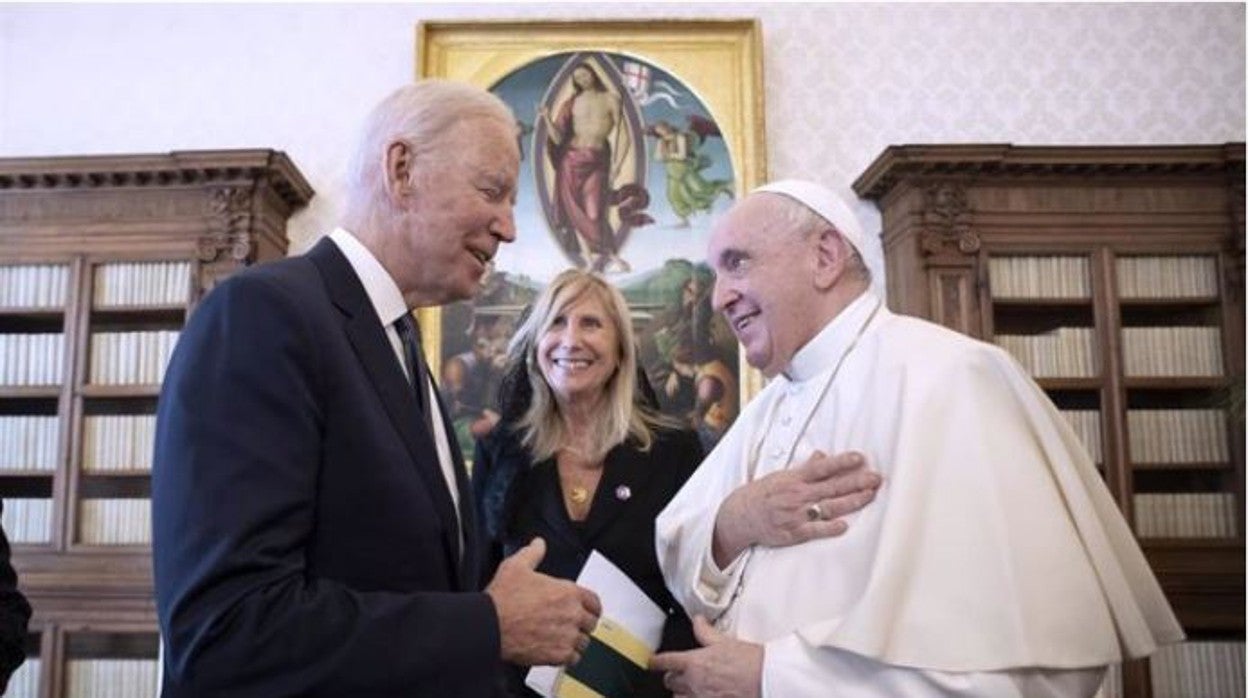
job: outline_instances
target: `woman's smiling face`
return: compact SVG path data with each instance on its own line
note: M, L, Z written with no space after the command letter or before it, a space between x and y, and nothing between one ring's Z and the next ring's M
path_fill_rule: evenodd
M602 396L606 385L620 365L619 333L604 303L590 293L567 304L553 318L539 340L537 350L539 367L545 379L560 403L571 404L584 402L592 403Z

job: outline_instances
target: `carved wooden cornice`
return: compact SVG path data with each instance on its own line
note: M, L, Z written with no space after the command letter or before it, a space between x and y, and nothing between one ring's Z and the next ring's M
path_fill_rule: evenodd
M921 217L920 245L923 252L928 256L973 255L978 252L981 244L980 238L971 228L972 212L969 206L965 187L955 183L937 183L923 187L923 207Z
M942 178L954 179L990 175L995 178L1085 175L1098 178L1113 178L1196 174L1223 175L1243 177L1245 143L1228 143L1221 145L1199 146L1018 146L1007 144L906 145L888 147L853 183L853 190L863 198L880 201L899 183L906 180Z
M200 261L212 263L228 252L229 259L242 262L249 258L252 247L252 242L250 233L252 220L251 211L252 189L240 187L223 187L212 190L209 204L212 215L212 229L197 240L197 250Z
M0 159L0 195L11 191L128 188L183 186L246 186L250 189L257 183L267 183L292 211L307 204L314 191L284 152L265 149L242 150L176 151L166 154L116 156L112 155Z

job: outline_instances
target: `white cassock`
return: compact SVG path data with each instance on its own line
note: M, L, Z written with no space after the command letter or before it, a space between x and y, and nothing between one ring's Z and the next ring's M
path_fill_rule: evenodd
M657 552L668 586L691 614L704 614L736 638L764 644L763 697L835 696L839 698L956 696L1062 698L1095 694L1107 666L1182 638L1182 631L1121 514L1080 442L1042 391L1005 351L925 321L892 314L868 291L828 324L750 404L657 521ZM875 502L850 517L846 535L783 548L755 546L719 571L710 555L715 513L731 491L751 480L803 461L817 449L827 454L859 450L885 478Z

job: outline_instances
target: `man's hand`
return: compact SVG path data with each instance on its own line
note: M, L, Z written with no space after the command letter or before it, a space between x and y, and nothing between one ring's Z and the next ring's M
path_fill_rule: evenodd
M704 647L690 651L661 653L652 657L649 668L654 671L664 671L664 686L672 691L675 698L758 698L761 693L761 681L764 650L762 645L736 640L716 630L701 615L693 618L694 635Z
M535 571L545 554L546 546L542 538L536 538L528 545L503 562L485 591L493 600L499 620L503 660L520 665L574 665L589 644L589 634L595 627L601 611L600 601L595 594L568 581L556 579Z
M726 567L744 550L753 545L783 547L818 538L839 536L847 530L848 524L839 518L863 508L873 500L882 481L880 474L867 470L865 458L858 452L847 452L831 457L817 451L802 464L770 474L737 488L721 504L716 518L712 552L717 566Z

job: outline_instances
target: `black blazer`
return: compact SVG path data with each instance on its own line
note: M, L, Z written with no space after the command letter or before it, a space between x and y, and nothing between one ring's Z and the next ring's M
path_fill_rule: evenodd
M538 571L564 579L575 579L593 549L598 551L614 563L669 615L660 651L689 649L696 646L689 619L667 589L657 561L655 542L655 519L700 463L703 454L696 433L690 430L659 430L650 451L644 453L628 442L609 451L587 520L574 524L565 510L554 458L534 464L509 428L501 425L476 445L472 483L482 510L481 528L489 542L487 574L504 558L540 535L547 542L547 553ZM669 696L658 674L650 674L638 697ZM525 669L510 668L510 691L515 695L532 694L522 687Z
M165 648L164 695L276 698L282 696L489 696L501 670L498 621L491 600L479 590L480 547L470 489L453 440L466 542L462 561L459 554L459 528L431 435L418 416L414 395L359 279L334 242L324 239L307 254L246 270L222 283L204 299L184 329L170 365L159 402L152 482L155 591Z

